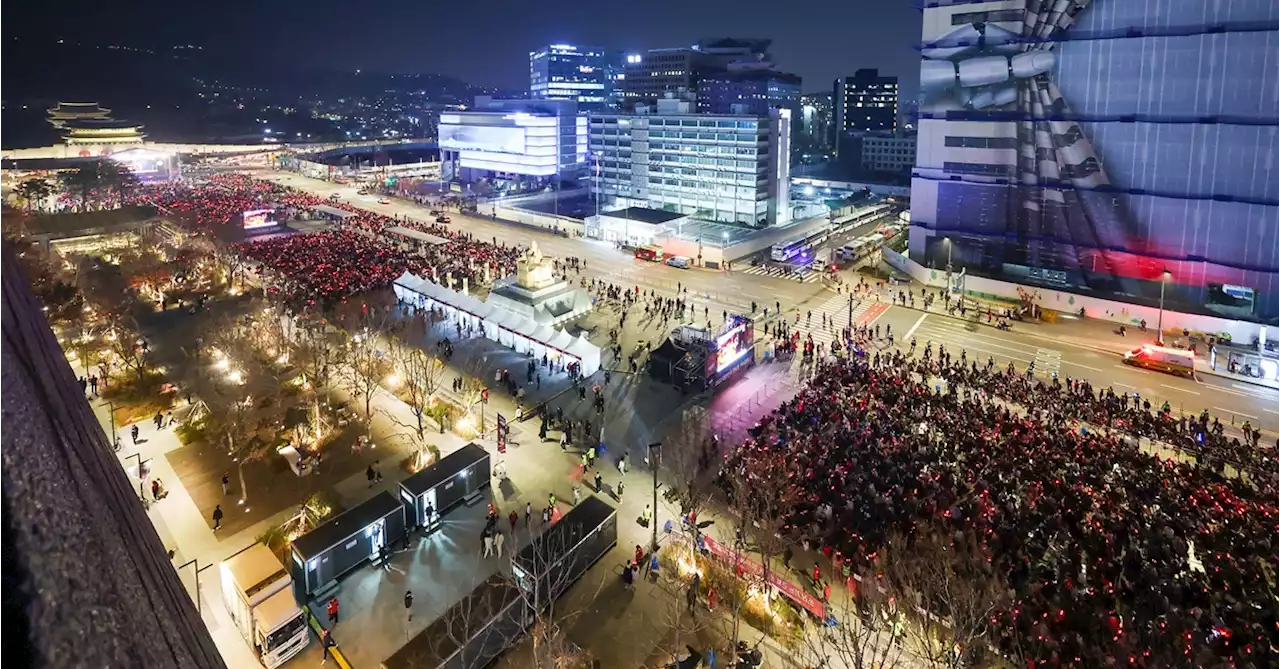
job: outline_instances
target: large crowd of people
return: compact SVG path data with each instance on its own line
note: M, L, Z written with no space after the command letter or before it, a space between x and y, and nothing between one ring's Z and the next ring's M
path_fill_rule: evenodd
M1123 426L1186 446L1190 442L1230 449L1207 421L1174 421L1153 408L1080 383L1046 383L1027 374L952 358L942 350L927 357L895 351L820 363L807 387L755 427L750 438L725 459L722 484L757 486L774 479L763 468L785 466L786 507L776 520L789 537L841 554L854 573L878 573L880 550L895 536L911 541L923 528L943 527L956 540L979 544L1010 597L992 623L987 640L996 650L1034 666L1274 666L1277 642L1276 557L1277 489L1274 454L1256 457L1271 465L1242 477L1224 474L1219 467L1176 462L1156 456L1123 431L1083 427L1081 421ZM1238 443L1229 455L1251 461Z
M322 206L354 214L341 220L335 230L311 234L296 234L250 239L231 246L233 252L257 262L274 290L286 291L288 297L305 304L325 304L387 285L405 270L434 277L444 283L449 277L459 286L464 278L473 286L483 278L486 266L492 279L514 272L519 247L481 240L439 223L427 223L369 212L337 199L327 199L289 187L236 173L210 175L197 181L181 180L142 186L130 192L131 202L156 205L196 232L209 233L229 225L239 225L244 211L270 209L280 220L309 215ZM413 247L413 242L387 232L392 227L408 228L436 236L444 242Z

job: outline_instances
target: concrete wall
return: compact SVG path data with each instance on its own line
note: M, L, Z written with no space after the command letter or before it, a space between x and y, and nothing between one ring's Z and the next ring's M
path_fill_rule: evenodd
M1145 319L1149 328L1155 328L1159 318L1159 308L1090 297L1064 291L1033 287L977 276L966 276L964 282L965 293L972 296L1018 301L1018 287L1032 291L1036 296L1034 303L1041 308L1070 313L1077 313L1084 307L1086 317L1135 327ZM1274 339L1275 333L1258 324L1206 315L1182 313L1165 309L1162 323L1166 330L1187 330L1206 333L1229 333L1234 341L1248 346L1255 336L1264 339L1264 335ZM926 268L886 248L883 256L891 266L900 267L889 256L900 256L896 259L901 267L917 281L931 286L942 287L946 282L946 270Z
M548 229L565 231L572 237L585 237L585 225L583 221L566 217L540 213L500 204L497 205L480 205L481 212L492 207L492 215L498 219L505 220Z
M868 189L874 194L884 196L912 197L912 190L911 186L899 186L866 182L828 180L811 177L793 175L791 181L793 185L811 185L817 188L830 188L838 190L860 190L864 188Z

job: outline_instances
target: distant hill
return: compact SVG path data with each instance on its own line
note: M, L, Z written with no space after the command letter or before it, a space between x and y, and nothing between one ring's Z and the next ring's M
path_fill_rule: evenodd
M427 99L444 102L469 101L482 90L454 78L436 74L398 74L265 68L240 54L232 58L196 48L153 49L5 39L0 74L4 81L2 118L4 147L41 146L58 140L55 132L45 122L44 110L59 101L95 101L113 110L113 116L146 124L150 133L158 138L180 140L188 132L192 141L201 141L217 120L205 118L209 99L199 95L216 90L228 91L258 104L296 105L300 99L332 99L381 95L388 91L411 92L423 91Z

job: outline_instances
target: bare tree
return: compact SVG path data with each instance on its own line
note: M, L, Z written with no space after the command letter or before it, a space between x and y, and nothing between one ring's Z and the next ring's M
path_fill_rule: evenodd
M557 524L512 558L511 576L504 569L492 575L409 641L383 664L391 669L434 669L445 659L458 654L463 658L458 666L475 669L489 665L498 654L505 654L504 664L533 669L590 669L591 656L570 640L567 632L580 618L590 614L586 608L565 607L560 598L578 579L572 571L553 569L554 564L572 548L570 533L556 532ZM574 593L573 600L593 602L600 591L596 590Z
M914 664L900 641L896 628L899 603L894 594L880 586L874 571L869 570L861 574L855 596L842 599L831 612L840 622L834 626L822 626L806 634L804 650L812 666L847 667L851 669L894 669Z
M1006 603L1006 594L979 544L970 536L960 532L950 534L945 527L928 527L908 537L894 537L882 553L886 554L886 578L909 604L904 628L910 648L928 666L940 669L962 669L984 654L993 615Z
M695 524L682 523L682 530L688 533L691 540L695 540L701 528L697 527L703 511L711 507L717 491L715 484L719 458L718 451L706 410L700 406L684 410L679 423L672 432L664 436L663 445L659 453L660 467L669 488L668 499L679 506L679 512L682 519L692 518Z
M377 393L383 381L388 375L390 366L384 352L380 347L385 345L386 340L376 336L381 333L372 330L367 330L354 335L348 340L346 361L339 371L339 377L343 386L351 395L352 399L363 406L364 419L368 424L372 419L372 399Z
M420 348L406 344L398 338L392 348L392 352L403 389L402 397L411 409L416 420L416 436L421 443L425 440L425 428L424 417L427 410L435 400L443 375L444 367L440 360Z

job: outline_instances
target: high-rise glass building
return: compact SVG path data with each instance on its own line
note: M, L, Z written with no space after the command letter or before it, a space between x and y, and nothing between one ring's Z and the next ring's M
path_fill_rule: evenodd
M898 106L898 78L890 76L880 76L877 69L859 69L853 76L840 78L835 81L832 98L834 121L834 131L838 134L849 132L894 132L897 128Z
M1272 0L1237 0L1227 3L1190 3L1177 0L1082 0L1069 4L1070 12L1030 0L930 5L924 10L917 157L912 183L910 258L922 266L953 270L1055 292L1064 311L1077 309L1083 296L1224 318L1273 324L1277 322L1280 173L1277 148L1278 62L1277 4Z
M604 49L594 47L580 47L564 44L553 44L530 52L530 99L559 99L575 100L581 110L599 110L606 108L608 91L611 87Z
M792 111L793 118L799 115L802 78L797 75L771 70L732 70L705 76L699 82L697 96L697 108L700 113L741 113L759 115L767 115L771 109L785 108Z

